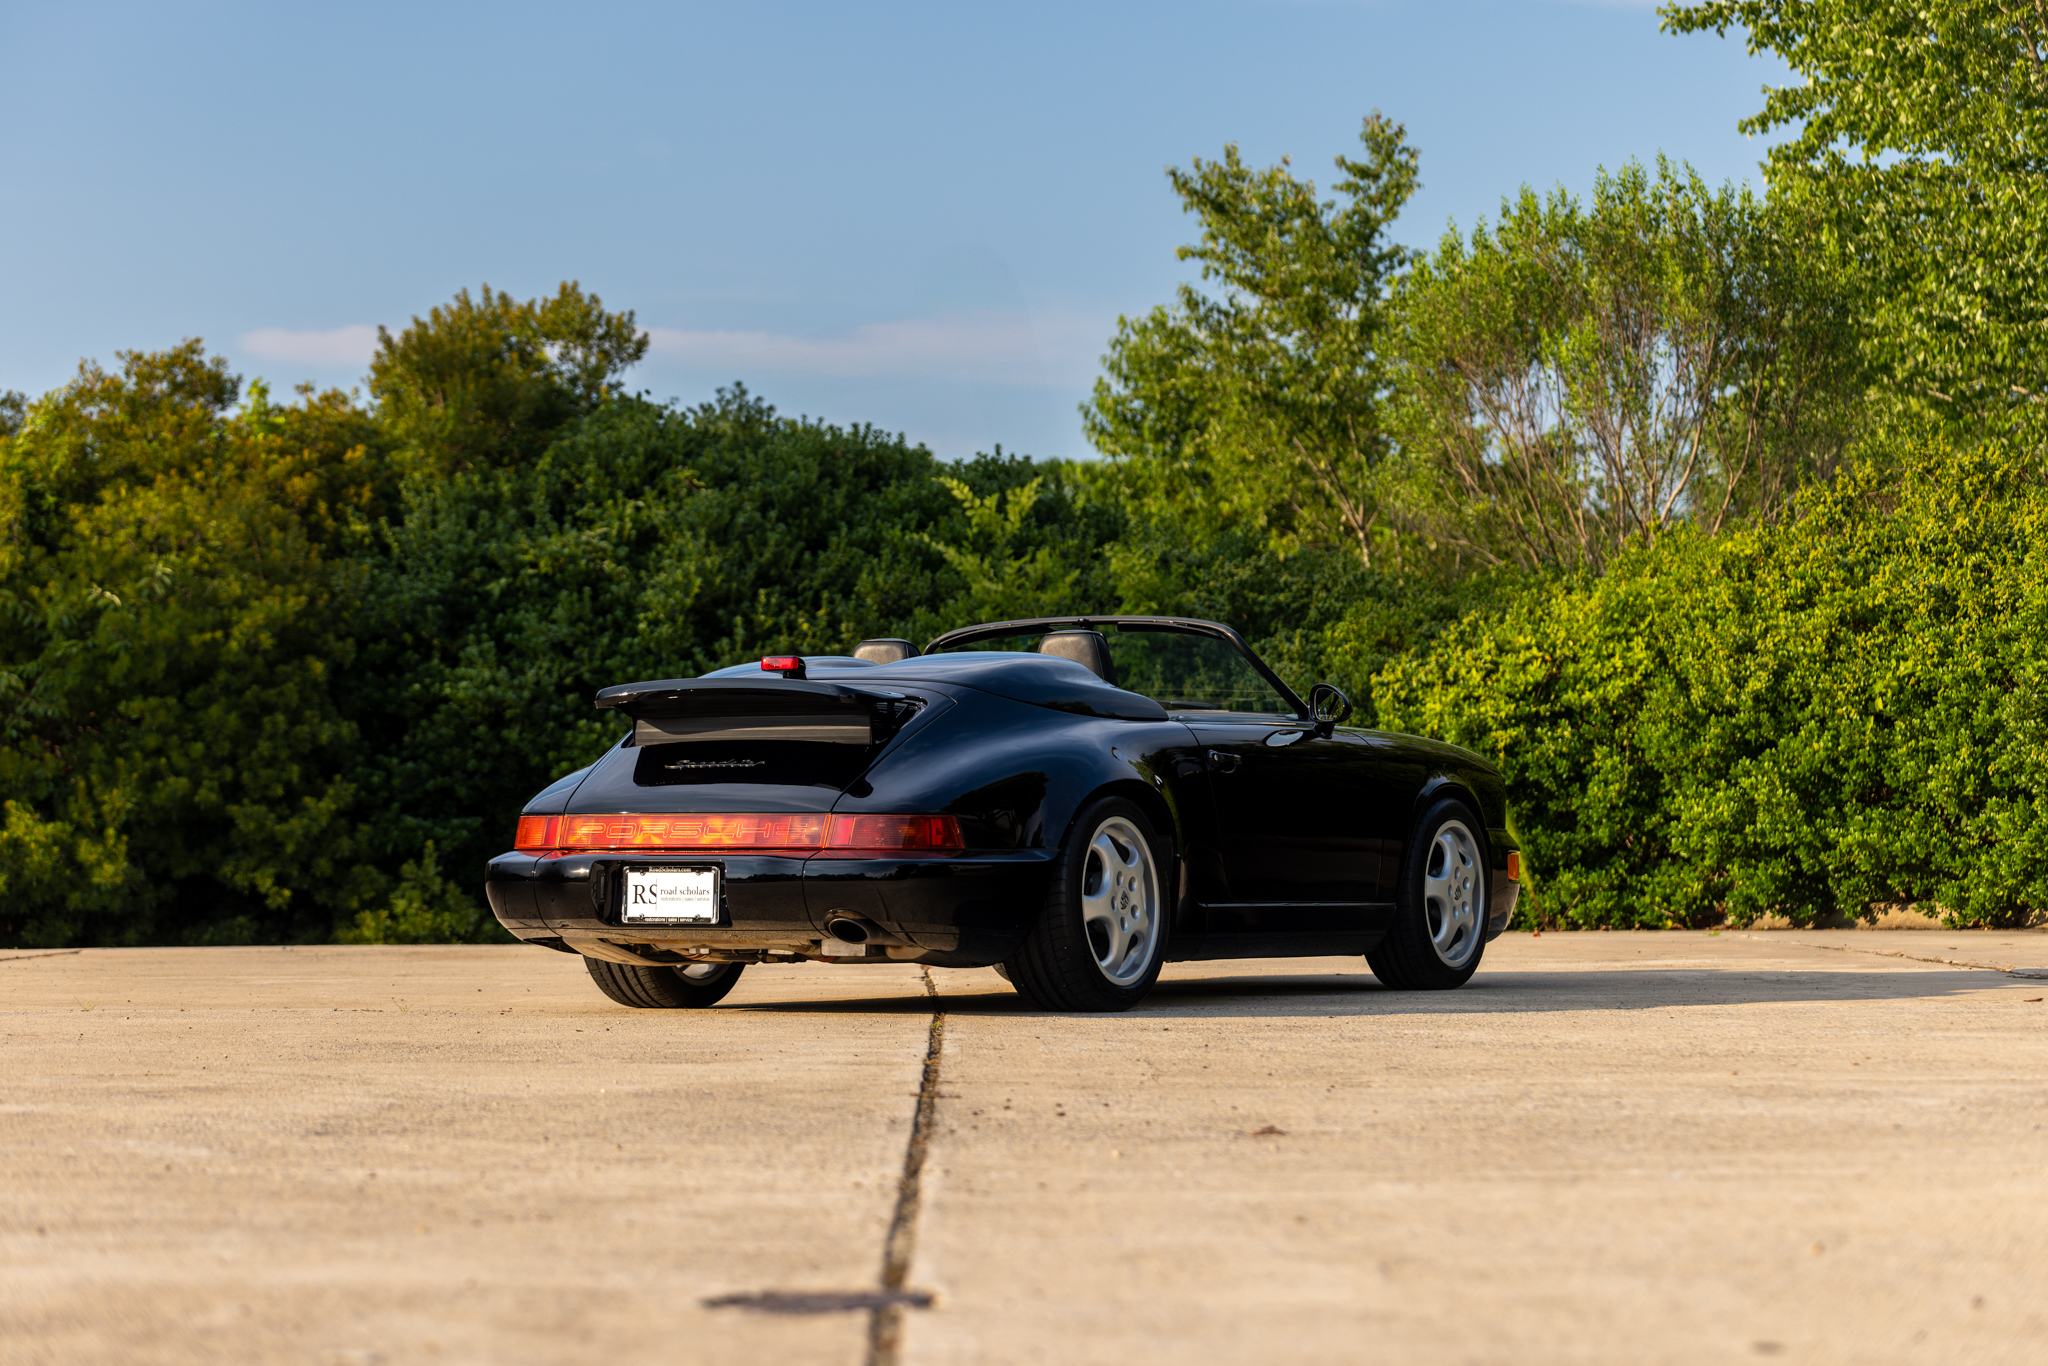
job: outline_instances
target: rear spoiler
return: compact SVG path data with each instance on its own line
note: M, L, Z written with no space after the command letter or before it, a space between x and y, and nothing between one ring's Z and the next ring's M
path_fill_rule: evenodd
M620 711L634 720L634 745L750 741L795 741L868 745L891 734L916 707L902 692L777 677L758 680L712 679L663 680L619 685L599 691L594 700L598 708Z

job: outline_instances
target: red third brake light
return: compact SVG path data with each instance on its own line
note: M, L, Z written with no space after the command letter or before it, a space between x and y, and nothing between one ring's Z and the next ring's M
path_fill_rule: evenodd
M804 662L801 656L795 655L765 656L761 662L762 671L777 672L786 677L804 678L805 674Z
M820 813L703 814L666 815L616 814L553 817L521 816L517 826L515 850L529 853L712 850L848 857L949 854L965 851L957 819L949 816L901 815L827 815Z

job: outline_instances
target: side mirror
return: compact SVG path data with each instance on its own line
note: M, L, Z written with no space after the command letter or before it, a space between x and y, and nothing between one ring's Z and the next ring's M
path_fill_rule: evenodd
M1327 736L1350 715L1353 709L1351 702L1341 690L1327 683L1318 683L1310 692L1309 701L1312 719L1319 734Z

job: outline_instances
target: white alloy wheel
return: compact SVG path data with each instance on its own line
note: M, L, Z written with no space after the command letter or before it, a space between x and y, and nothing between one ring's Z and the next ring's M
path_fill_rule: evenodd
M1128 986L1145 977L1158 950L1161 915L1159 879L1149 844L1131 820L1115 814L1102 821L1089 841L1082 878L1081 903L1083 925L1097 966L1105 979L1116 986Z
M702 983L715 979L727 971L733 965L723 962L703 962L677 968L678 973L687 980L694 983Z
M1481 943L1483 910L1480 879L1481 863L1478 843L1465 823L1452 818L1439 825L1427 854L1423 878L1423 906L1428 935L1437 956L1447 967L1460 968L1470 961Z

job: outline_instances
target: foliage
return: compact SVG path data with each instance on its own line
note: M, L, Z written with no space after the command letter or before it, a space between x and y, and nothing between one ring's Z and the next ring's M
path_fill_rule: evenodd
M1433 653L1397 659L1377 680L1388 722L1462 742L1501 761L1545 923L1579 926L1693 925L1779 913L1799 922L1893 900L1937 903L1958 924L2014 924L2048 905L2048 879L2035 852L2048 831L2048 678L2038 644L2048 626L2048 499L2039 452L2010 441L1876 453L1855 463L1800 521L1711 538L1691 528L1619 555L1603 577L1560 577L1492 617L1473 615L1442 637Z
M1780 913L1801 920L1898 898L1937 902L1961 923L2013 924L2048 906L2048 878L2033 866L2048 768L2038 644L2048 623L2042 421L2043 21L1989 0L1925 10L1881 0L1715 0L1665 13L1671 28L1744 27L1812 80L1770 96L1752 129L1795 125L1763 202L1660 163L1601 176L1590 203L1529 193L1420 258L1387 240L1418 173L1401 127L1374 114L1328 199L1282 164L1251 169L1235 150L1167 174L1201 236L1179 254L1201 270L1170 306L1121 322L1083 423L1107 461L1074 465L995 453L952 465L875 428L788 420L738 385L693 408L626 395L645 334L574 284L525 302L485 286L380 337L364 408L350 395L248 391L194 341L35 399L0 393L0 944L493 938L476 876L534 790L587 762L616 732L588 701L606 683L691 674L769 652L841 653L865 635L924 637L973 620L1125 609L1231 622L1298 688L1328 678L1352 693L1360 722L1452 737L1501 759L1546 924L1694 924ZM1889 421L1855 416L1874 376ZM1908 436L1931 403L1947 437Z
M192 341L166 353L124 353L119 375L86 364L74 382L27 408L19 432L0 442L0 852L0 943L98 944L326 937L334 913L375 892L376 875L359 865L343 763L354 733L331 699L332 678L354 658L346 623L360 579L346 553L385 485L380 435L340 395L307 395L295 407L274 407L259 389L240 415L230 415L239 383Z
M1590 207L1559 189L1543 200L1528 189L1466 238L1454 230L1401 280L1388 347L1399 362L1399 422L1408 478L1395 512L1416 541L1454 565L1596 568L1629 541L1686 522L1711 532L1744 520L1776 520L1803 483L1828 475L1845 440L1858 380L1847 316L1831 283L1799 247L1806 224L1729 186L1717 192L1660 158L1654 179L1638 162L1598 177Z
M380 326L380 345L370 367L369 386L386 428L411 455L410 464L435 475L522 462L543 450L555 431L619 393L621 372L644 356L649 339L635 328L633 313L611 314L575 283L563 283L553 298L521 302L486 285L474 301L466 290L395 336Z
M1767 92L1763 110L1740 125L1746 133L1788 129L1792 138L1771 148L1767 167L1775 193L1811 208L1830 248L1862 282L1860 341L1895 390L1949 415L2042 399L2048 388L2048 116L2048 6L2027 0L1706 0L1662 9L1666 28L1683 32L1744 28L1750 52L1776 52L1801 80Z
M259 382L237 410L241 383L194 341L163 355L125 355L118 376L84 366L76 383L21 409L0 439L0 944L65 944L329 939L376 943L499 937L476 876L533 790L592 759L613 733L589 702L595 688L638 677L690 675L762 652L843 652L865 635L925 636L999 609L1100 611L1114 602L1105 549L1123 520L1072 467L995 454L952 466L875 429L789 421L738 387L692 410L622 396L617 373L640 353L632 322L568 285L552 300L458 299L384 342L374 368L375 411L331 392L276 405Z
M1013 620L1033 616L1113 610L1116 602L1104 549L1115 542L1126 521L1121 506L1097 496L1099 489L1071 466L1004 459L999 446L994 457L983 456L960 471L964 477L935 476L938 483L952 495L966 524L963 537L948 519L948 533L965 541L959 545L927 531L914 537L936 551L964 584L963 588L937 610L916 613L913 631L923 637L973 621Z
M1504 591L1512 575L1477 576L1454 582L1403 576L1365 565L1347 548L1337 547L1280 554L1259 533L1238 528L1199 545L1165 527L1134 519L1108 551L1121 611L1214 620L1237 628L1265 661L1302 695L1319 680L1341 687L1354 703L1353 724L1372 726L1378 717L1373 676L1396 654L1425 647L1435 634Z
M1277 549L1342 545L1369 563L1380 513L1372 478L1387 449L1378 411L1388 381L1377 348L1388 282L1407 256L1384 232L1417 185L1417 159L1400 126L1374 113L1361 130L1364 159L1337 158L1339 200L1317 200L1314 182L1295 180L1287 163L1254 171L1229 144L1222 160L1167 171L1184 208L1202 221L1201 242L1178 250L1221 289L1214 296L1184 284L1174 305L1120 323L1083 420L1096 449L1126 464L1127 495L1141 515L1204 542L1231 527L1257 527Z

